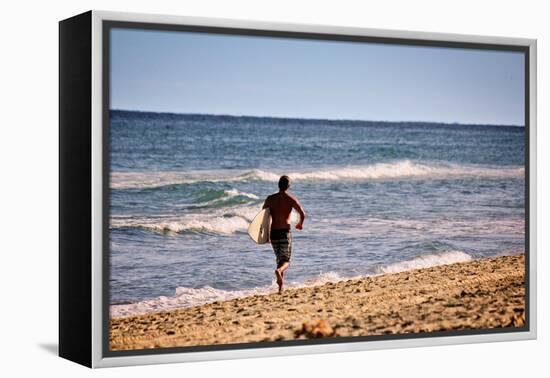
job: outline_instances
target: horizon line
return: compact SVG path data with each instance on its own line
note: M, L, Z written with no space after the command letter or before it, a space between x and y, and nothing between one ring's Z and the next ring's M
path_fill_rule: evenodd
M186 112L164 111L140 110L124 109L109 109L109 111L131 112L140 113L168 114L173 115L185 115L208 116L221 116L239 118L268 118L285 120L286 119L300 120L319 121L348 122L362 122L395 123L427 123L447 125L481 126L512 127L525 128L525 125L509 124L483 123L469 123L455 122L433 121L419 121L403 120L399 121L383 120L374 120L345 118L314 118L316 117L308 118L302 117L276 116L244 115L213 113L202 113Z

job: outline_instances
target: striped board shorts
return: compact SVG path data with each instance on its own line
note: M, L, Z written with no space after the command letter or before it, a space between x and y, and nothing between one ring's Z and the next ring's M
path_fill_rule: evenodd
M292 240L291 231L286 229L272 229L270 235L270 240L276 257L277 267L279 267L285 262L290 262L292 246Z

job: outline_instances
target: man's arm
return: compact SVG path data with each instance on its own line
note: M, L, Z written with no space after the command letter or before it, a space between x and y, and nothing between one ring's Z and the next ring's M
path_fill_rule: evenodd
M303 208L299 202L297 198L294 197L292 207L298 212L300 216L300 221L295 225L296 229L301 230L302 230L303 226L303 223L305 219L305 212Z

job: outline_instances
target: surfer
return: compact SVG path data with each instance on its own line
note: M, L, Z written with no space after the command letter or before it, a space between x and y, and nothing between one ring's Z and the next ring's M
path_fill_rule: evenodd
M290 185L290 178L287 176L281 176L278 183L279 192L268 196L264 202L263 209L269 208L271 217L270 241L274 251L276 258L277 267L275 271L276 278L280 294L283 287L284 273L290 264L292 241L290 222L290 215L293 208L300 214L300 220L295 226L297 230L302 230L304 219L305 221L305 213L297 198L288 192Z

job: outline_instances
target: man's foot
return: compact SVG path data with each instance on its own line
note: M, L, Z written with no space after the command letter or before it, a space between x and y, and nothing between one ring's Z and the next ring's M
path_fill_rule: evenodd
M275 272L277 283L277 284L279 288L279 294L283 293L282 292L283 283L283 279L282 272L278 269L276 269Z

